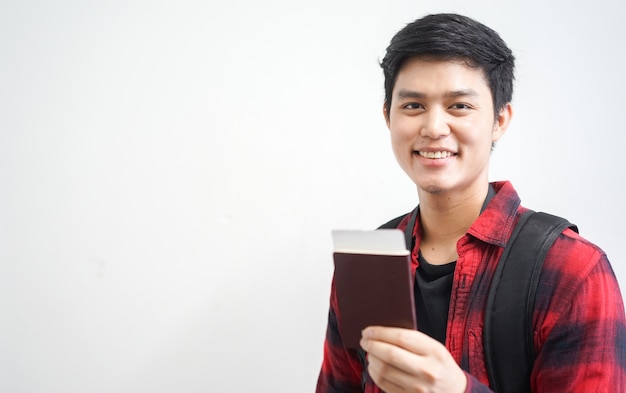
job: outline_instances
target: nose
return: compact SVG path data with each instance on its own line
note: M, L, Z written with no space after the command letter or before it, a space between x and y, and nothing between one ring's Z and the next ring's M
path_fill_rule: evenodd
M432 139L438 139L449 135L450 131L449 127L447 123L447 114L443 110L436 108L432 108L423 114L423 118L424 122L420 131L420 135Z

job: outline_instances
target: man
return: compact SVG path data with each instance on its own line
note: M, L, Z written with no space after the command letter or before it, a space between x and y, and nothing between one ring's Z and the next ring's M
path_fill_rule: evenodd
M336 296L333 283L323 363L317 386L317 393L342 392L490 392L483 345L483 331L486 297L499 259L521 213L526 211L510 182L488 183L488 166L491 150L505 132L511 120L514 60L513 54L495 31L469 18L451 14L428 15L408 25L393 37L382 63L385 79L384 115L398 163L416 185L420 204L413 234L412 264L415 269L415 299L418 330L374 326L364 329L360 343L368 358L343 346ZM534 345L537 354L530 379L532 392L624 392L626 388L626 325L623 303L615 276L604 253L569 228L560 235L546 256L539 284L533 317ZM398 228L405 230L409 220L409 213L399 223Z

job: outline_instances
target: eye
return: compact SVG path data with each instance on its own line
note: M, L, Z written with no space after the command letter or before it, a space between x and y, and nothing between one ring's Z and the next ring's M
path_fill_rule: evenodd
M410 102L402 105L402 108L405 109L424 109L424 107L422 104L415 102Z
M450 106L451 109L462 110L468 110L473 108L468 104L464 103L456 103Z

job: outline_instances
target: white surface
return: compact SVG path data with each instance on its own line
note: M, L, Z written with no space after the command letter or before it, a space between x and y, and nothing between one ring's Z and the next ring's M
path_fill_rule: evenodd
M377 66L392 35L407 22L430 12L457 11L479 19L499 31L518 57L514 121L493 155L491 179L511 179L528 207L565 216L580 226L581 232L608 252L623 289L626 285L623 243L626 229L623 151L626 133L622 124L626 31L621 3L615 0L553 2L449 1L267 1L7 1L0 6L0 391L13 393L188 392L312 392L321 361L332 265L331 228L371 229L415 207L415 189L394 161L382 115L382 72Z
M405 242L404 232L397 229L382 229L378 230L332 230L333 248L334 252L367 254L390 255L409 255Z

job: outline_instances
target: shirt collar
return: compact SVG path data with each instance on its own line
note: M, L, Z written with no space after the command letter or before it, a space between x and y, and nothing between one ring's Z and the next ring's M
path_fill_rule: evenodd
M504 247L518 218L517 212L521 203L520 198L510 182L504 181L491 183L489 188L494 190L489 192L480 215L470 227L467 233L483 241Z

